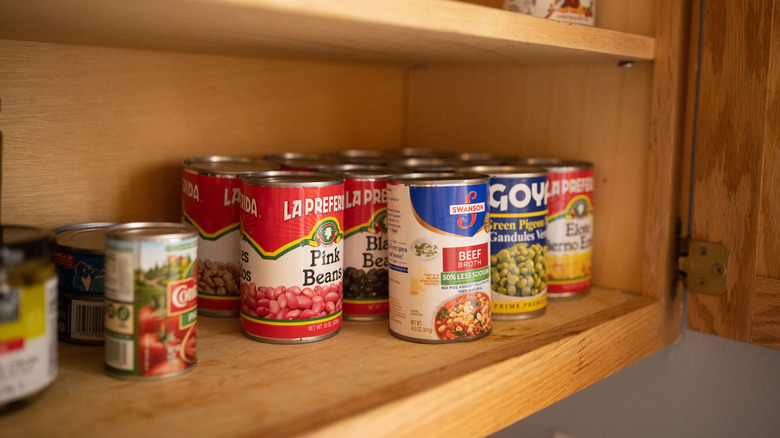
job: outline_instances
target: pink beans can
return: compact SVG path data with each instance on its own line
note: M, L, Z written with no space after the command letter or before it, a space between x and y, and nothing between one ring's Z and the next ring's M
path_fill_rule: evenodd
M334 336L339 331L342 322L344 247L343 243L344 203L344 180L341 176L316 172L279 171L241 177L241 304L240 323L242 332L251 339L273 343L302 343L318 341Z

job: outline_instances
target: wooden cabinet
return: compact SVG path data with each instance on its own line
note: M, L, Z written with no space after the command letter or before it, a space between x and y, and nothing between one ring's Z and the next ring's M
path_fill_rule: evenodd
M585 159L596 163L594 287L585 299L551 302L546 315L532 320L495 324L493 334L480 341L454 345L421 345L390 337L385 323L346 323L337 337L315 344L284 346L261 344L242 337L234 320L202 317L199 322L199 365L192 373L155 383L123 381L103 375L102 349L60 343L60 376L36 403L0 417L0 427L17 435L81 435L85 429L130 435L199 433L262 436L371 434L483 435L494 432L671 344L679 334L682 296L675 292L678 211L686 116L689 12L683 2L599 0L599 28L559 23L474 4L440 0L398 0L393 2L256 0L140 0L124 4L94 0L11 0L0 5L0 123L2 150L0 219L4 223L26 223L48 228L94 221L179 220L181 160L211 154L258 155L288 151L319 152L366 148L388 150L406 146Z
M780 75L780 48L777 31L780 27L780 6L775 2L748 2L734 7L707 3L703 16L701 76L696 126L697 146L693 169L693 203L690 227L692 239L722 243L729 250L726 292L720 295L690 294L687 323L690 328L728 338L780 350L780 228L778 198L780 187Z

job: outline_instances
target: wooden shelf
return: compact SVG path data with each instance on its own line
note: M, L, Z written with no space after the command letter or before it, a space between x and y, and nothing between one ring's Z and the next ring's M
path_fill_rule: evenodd
M466 63L584 63L607 60L653 60L655 39L650 37L548 20L461 2L437 0L399 0L384 2L345 0L318 2L299 0L141 0L130 2L106 2L102 0L11 0L0 3L0 38L44 42L247 55L302 56L308 58L403 63L449 62Z
M240 334L237 319L199 317L198 327L198 365L191 373L163 380L141 382L116 379L103 373L103 347L60 343L60 372L56 382L31 404L0 419L3 432L9 436L39 436L56 431L58 436L82 436L84 431L111 431L111 436L287 436L305 434L320 436L355 436L356 431L370 430L372 436L479 436L492 433L660 349L660 335L648 327L663 327L660 301L610 289L594 288L585 298L550 302L546 315L523 321L496 321L492 333L482 340L456 344L418 344L399 340L389 333L386 320L366 323L347 322L335 337L311 344L275 345L253 341Z

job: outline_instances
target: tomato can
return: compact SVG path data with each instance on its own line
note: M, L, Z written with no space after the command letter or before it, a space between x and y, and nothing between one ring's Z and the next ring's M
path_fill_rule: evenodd
M193 370L197 364L196 343L197 303L197 259L198 231L193 227L184 223L140 222L114 225L106 230L105 335L105 368L108 374L116 377L135 380L158 379L176 376Z
M528 166L501 165L497 166L474 166L466 169L490 175L490 194L489 203L491 238L490 253L491 281L491 308L494 320L511 319L523 319L541 316L545 313L547 301L547 278L546 235L548 207L547 202L547 170Z
M492 328L490 301L490 238L488 218L489 176L482 174L445 172L396 175L388 179L387 213L389 272L389 328L393 335L404 340L423 343L447 343L476 340L487 336Z
M104 341L104 310L106 229L115 223L87 223L62 227L55 230L55 242L53 260L57 268L59 293L58 298L58 331L59 339L66 342L91 345L102 345Z
M39 228L15 225L0 225L0 413L31 401L53 383L57 376L57 278L54 266L51 262L52 250L52 235Z
M264 342L292 344L324 340L337 334L342 324L344 252L343 232L344 216L344 178L338 175L314 172L279 171L271 175L245 176L241 178L241 309L240 324L242 332L251 339Z
M523 14L565 22L594 26L595 20L596 0L504 0L504 9L514 12L524 13Z
M197 228L199 234L198 249L198 310L201 315L212 316L238 316L240 304L239 252L240 240L239 177L244 174L278 169L279 165L260 159L237 157L209 156L189 159L183 162L182 185L182 206L183 222L190 224Z
M583 296L590 289L592 273L592 250L594 209L593 205L594 183L594 172L592 163L580 161L539 158L525 159L528 164L540 166L548 171L548 215L547 238L548 282L548 298L559 298Z

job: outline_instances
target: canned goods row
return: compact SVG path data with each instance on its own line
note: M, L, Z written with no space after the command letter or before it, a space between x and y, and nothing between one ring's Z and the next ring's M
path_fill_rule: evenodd
M400 215L399 197L390 195L403 174L415 197L428 190L438 195L413 202L411 195L404 201L415 207L405 214L433 236L458 234L422 219L422 207L435 211L462 208L464 203L448 205L437 204L449 188L465 185L461 174L473 171L489 179L484 228L491 244L478 254L486 257L484 268L464 274L438 266L438 286L464 294L464 289L446 281L477 278L486 273L491 287L484 290L496 319L518 319L542 315L549 297L582 295L590 286L590 246L592 227L592 165L586 163L471 154L444 155L417 149L391 153L352 150L333 155L285 154L259 158L205 157L185 160L183 176L183 218L200 230L199 310L202 315L240 316L242 329L249 338L271 342L309 342L333 336L341 326L341 317L355 319L390 318L391 327L400 317L391 310L401 304L393 297L393 289L413 290L408 281L395 281L400 272L408 276L409 267L399 262L409 253L444 248L440 242L416 248L409 242L397 242L399 228L387 234L392 219ZM416 333L427 333L435 340L433 327L407 315L406 321ZM450 244L448 251L466 259L477 254L455 250L470 245ZM223 238L213 230L230 231L241 238ZM210 254L204 250L209 245L220 248ZM213 269L230 266L222 273Z

